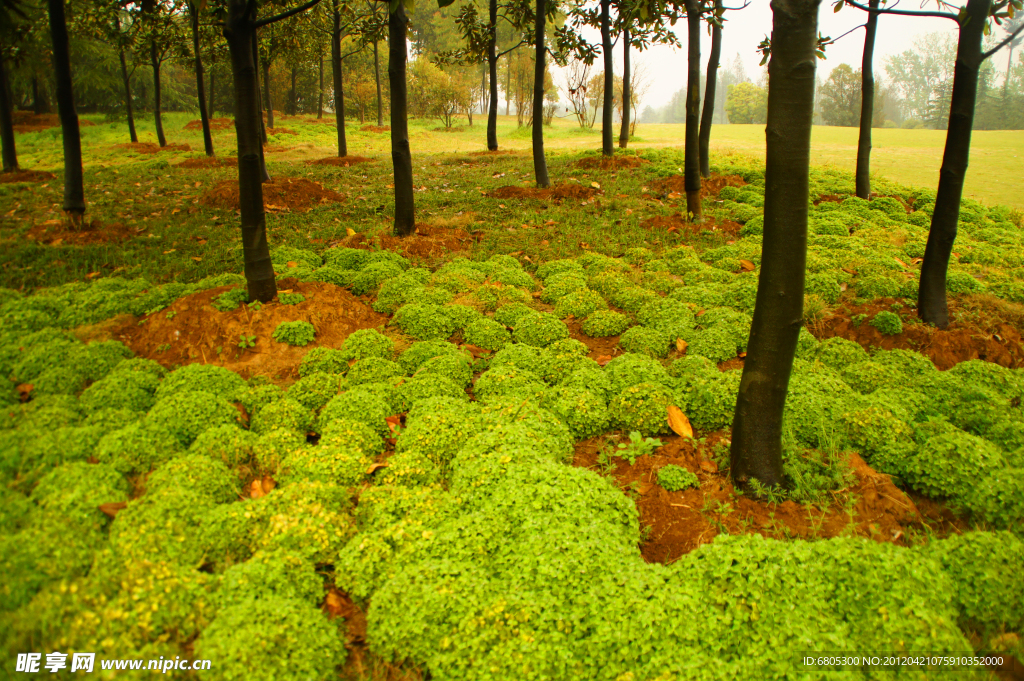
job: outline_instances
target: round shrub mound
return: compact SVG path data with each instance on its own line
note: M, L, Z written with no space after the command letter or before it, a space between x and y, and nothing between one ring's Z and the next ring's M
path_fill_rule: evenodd
M640 383L624 389L621 393L610 402L608 409L613 426L628 432L637 431L646 436L667 433L669 429L667 421L667 408L674 403L674 396L671 390L661 385L649 383Z
M581 331L586 335L594 338L616 336L622 334L630 325L629 319L625 314L610 310L597 310L588 316L581 325Z

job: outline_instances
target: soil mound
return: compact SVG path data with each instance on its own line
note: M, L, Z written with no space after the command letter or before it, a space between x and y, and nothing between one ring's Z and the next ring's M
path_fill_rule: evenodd
M266 130L267 135L274 135L283 134L298 135L298 133L290 129L282 127L276 127L272 128L268 127Z
M465 229L434 226L423 224L417 224L414 234L406 237L396 237L388 233L361 233L349 236L333 244L342 247L366 249L384 249L417 258L435 258L446 254L470 249L477 239Z
M649 456L640 457L632 467L622 459L612 459L616 465L611 474L620 488L636 490L641 526L651 527L650 537L641 547L643 557L649 562L668 563L712 540L723 531L729 534L756 533L766 537L811 539L855 535L883 542L905 543L907 528L923 521L914 503L885 476L874 471L857 454L851 454L849 461L854 477L849 488L836 493L836 503L823 507L802 505L792 501L771 503L736 494L726 471L720 471L710 456L711 447L726 437L718 431L708 436L703 444L674 436L662 438L664 445ZM667 464L682 466L699 477L700 488L669 492L657 484L657 470ZM574 466L598 469L598 453L605 444L604 436L580 442L576 446ZM848 513L843 499L856 501Z
M263 196L265 211L309 211L316 207L328 203L345 201L344 195L325 188L319 183L300 178L277 177L263 185ZM203 205L228 210L239 210L239 198L238 181L233 179L219 182L210 190L203 195L200 201Z
M327 117L318 119L316 118L307 118L303 121L310 124L324 124L333 126L337 126L333 116L329 118Z
M211 130L220 130L232 128L234 127L234 120L230 118L213 118L209 120L209 126ZM185 130L195 131L198 130L202 130L202 124L201 120L194 120L187 123L184 127Z
M188 159L175 165L180 168L194 169L229 167L237 167L237 157L201 157Z
M716 220L705 215L703 223L694 223L684 218L679 212L669 216L655 216L642 221L641 226L650 231L664 231L668 233L676 233L694 235L701 233L712 232L720 233L728 238L737 238L743 226L733 221L725 220Z
M60 127L60 122L58 114L42 114L36 115L31 112L19 111L12 112L13 130L20 133L37 132L51 128ZM79 117L79 127L88 127L96 125L93 122Z
M8 183L27 182L41 182L55 179L56 176L52 173L44 171L22 170L16 172L0 173L0 184Z
M488 194L490 198L507 199L531 199L552 200L577 199L587 200L597 195L601 191L595 188L576 184L557 184L552 187L543 189L534 187L506 186L499 187Z
M960 362L972 359L980 359L1010 368L1024 367L1024 343L1020 328L1013 325L1013 317L1001 318L1003 308L1011 309L1014 305L999 301L992 303L982 296L971 296L949 301L951 323L943 330L918 322L914 311L904 322L902 334L886 335L868 323L878 312L885 310L891 311L896 299L888 298L877 299L861 305L846 304L820 322L808 328L819 340L837 336L857 342L866 348L905 349L918 352L930 358L939 370L948 369ZM1024 313L1019 313L1018 324Z
M742 187L747 184L743 178L737 175L730 175L712 174L711 178L702 178L701 197L717 196L724 186ZM651 189L662 198L670 194L677 194L685 197L685 180L683 175L673 175L663 180L651 183Z
M383 126L365 125L360 127L360 131L364 132L379 133L390 132L390 126Z
M351 156L339 157L335 156L315 160L307 162L307 165L326 165L346 167L360 163L372 162L376 159L359 156Z
M625 168L635 168L650 162L638 156L628 155L615 155L611 157L602 156L587 156L574 163L573 167L584 169L615 170Z
M298 367L304 354L316 346L337 347L354 331L382 326L387 318L373 311L369 305L346 290L328 283L301 283L291 279L278 279L279 290L301 293L307 300L295 305L285 305L275 302L265 304L257 311L242 305L232 311L222 312L212 307L211 300L233 287L221 287L194 294L178 300L168 308L147 316L142 320L131 316L113 330L113 337L125 343L139 356L152 359L167 367L199 362L225 367L246 377L265 375L280 379L298 379ZM273 340L272 335L279 322L306 320L316 328L316 341L304 347L293 347ZM255 347L242 349L238 347L242 335L255 338Z
M187 144L169 144L161 148L159 144L135 142L137 143L127 143L115 145L115 148L129 150L144 154L154 154L169 151L191 151L191 147Z
M72 227L69 222L60 220L49 220L31 228L26 235L28 239L50 246L71 245L80 245L100 243L115 243L135 237L139 232L119 222L104 224L97 220L85 222L77 229Z

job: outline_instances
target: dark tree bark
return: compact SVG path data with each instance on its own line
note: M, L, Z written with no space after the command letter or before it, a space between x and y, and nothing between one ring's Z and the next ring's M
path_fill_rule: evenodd
M705 94L698 138L700 173L702 177L710 177L710 165L709 154L711 130L713 121L716 95L717 77L720 59L722 36L722 28L716 23L712 29L712 41L706 77ZM715 0L716 17L722 6L722 0Z
M602 52L604 68L604 87L602 107L602 154L609 157L613 156L613 120L614 98L614 80L612 46L610 8L611 0L601 0L600 29L602 40Z
M297 74L297 68L293 65L291 68L291 84L289 100L290 115L297 115L298 110L297 107L297 92L296 88Z
M127 67L127 62L125 52L123 46L119 44L119 57L122 79L125 91L126 112L131 142L136 144L138 140L135 125L131 90L130 77ZM119 35L121 27L119 17L115 14L114 22L116 29ZM35 85L35 78L32 83Z
M0 146L2 146L2 169L3 173L19 171L15 142L15 134L13 128L13 110L10 87L6 70L5 61L0 51Z
M374 46L374 68L376 87L376 93L377 99L376 103L377 111L377 127L383 127L382 98L382 89L379 65L379 60L378 41L375 40L373 44Z
M36 116L48 112L49 108L49 103L43 99L41 95L37 77L33 75L32 80L33 112Z
M253 45L256 27L251 4L244 0L229 0L224 27L224 35L228 42L234 79L235 123L238 148L238 172L244 269L249 299L268 303L277 293L275 274L271 262L267 240L262 188L263 174L260 129L258 71L254 56Z
M164 148L167 144L162 124L161 99L161 81L160 74L161 60L155 40L151 40L151 63L153 71L154 85L154 120L159 146Z
M498 87L496 37L497 27L497 0L489 0L489 35L487 60L489 79L489 92L487 134L487 149L494 152L499 149L496 132L498 109Z
M545 26L546 22L546 0L536 0L535 41L536 50L533 101L532 142L534 167L537 186L541 188L548 188L550 184L544 153L543 118L544 82L546 70Z
M732 430L731 475L737 486L746 487L754 478L769 488L783 484L782 449L782 417L798 336L801 327L806 256L811 128L813 115L817 38L817 17L820 0L773 0L772 52L769 67L769 95L766 134L766 181L762 259L754 313Z
M64 0L47 0L48 16L53 47L52 60L56 85L56 93L63 140L64 170L64 190L63 209L75 226L80 226L85 209L82 157L78 116L75 107L70 60L69 41L65 15Z
M699 155L700 73L700 41L701 13L699 0L685 0L688 32L687 85L685 113L684 174L684 187L686 192L687 210L695 222L703 221L701 198L701 185Z
M918 300L918 314L924 322L945 329L949 322L946 295L946 278L949 261L957 234L957 225L965 175L967 171L982 52L983 30L990 10L991 0L968 0L965 17L961 20L951 99L949 122L934 210L921 271Z
M211 118L215 118L216 109L215 94L216 90L215 85L216 69L216 65L213 59L214 52L211 49L211 56L209 72L210 76L210 83L208 89L208 93L209 113Z
M267 119L267 128L271 129L275 128L273 105L271 94L270 77L270 60L268 59L262 62L263 76L263 85L265 93L265 100Z
M323 69L323 56L321 53L319 60L319 82L318 105L318 111L317 120L323 119L324 82Z
M623 67L622 118L619 139L619 147L623 149L627 148L630 135L631 101L631 73L630 50L631 33L628 24L623 30L623 40L624 44L623 59Z
M875 87L873 71L873 55L878 17L877 13L869 11L866 26L866 31L862 59L862 95L859 134L855 178L856 196L866 200L870 198L870 162L873 110ZM879 0L869 0L869 7L876 10L879 5Z
M252 33L251 49L253 54L252 58L256 68L257 108L259 113L261 142L261 155L262 153L262 145L266 145L268 141L266 127L264 120L263 101L259 81L261 71L261 67L258 46L258 37L257 32L255 29ZM264 183L269 179L264 168ZM264 82L262 87L266 87L266 82Z
M203 66L201 57L199 29L199 8L191 1L189 7L191 17L192 37L195 59L195 66L199 112L203 133L205 154L209 157L215 156L205 95Z
M408 131L406 68L407 64L407 47L406 40L408 20L403 3L399 2L396 10L389 13L388 25L389 33L389 54L388 75L391 94L390 102L391 152L393 164L395 195L395 212L394 235L402 237L411 235L415 229L415 210L411 152Z
M340 5L338 0L333 1L333 22L331 38L331 49L332 79L335 101L335 110L338 157L347 157L347 144L344 113L344 98L341 47L342 32L341 21Z

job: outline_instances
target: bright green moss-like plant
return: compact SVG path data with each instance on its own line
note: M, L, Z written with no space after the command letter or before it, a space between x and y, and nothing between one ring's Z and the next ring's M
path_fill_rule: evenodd
M613 427L628 431L637 431L646 436L656 435L668 432L667 408L674 403L674 397L671 390L661 385L649 383L640 383L624 389L620 394L611 400L608 409Z
M160 466L147 478L146 485L147 494L180 486L186 487L214 503L224 503L236 500L239 494L239 482L221 459L216 459L201 453L194 452L182 456Z
M552 314L540 313L520 320L514 331L514 339L518 342L537 347L544 347L554 342L569 337L569 332L566 324Z
M366 425L373 429L380 437L388 436L390 431L385 420L389 415L388 406L380 396L359 388L355 388L335 397L323 408L317 421L317 432L324 432L332 422L342 419L358 422Z
M412 374L425 362L431 358L447 354L457 354L461 351L453 344L446 341L420 341L413 344L399 356L398 363L404 373L408 375Z
M352 365L347 376L348 383L352 386L368 383L385 382L403 375L403 371L400 365L393 361L376 357L367 357Z
M345 487L352 487L361 483L365 478L365 471L372 461L361 449L354 447L347 447L340 443L333 442L294 449L282 459L276 478L283 484L311 481L336 484Z
M673 464L666 464L659 469L657 474L658 484L668 491L673 492L680 491L690 488L700 488L699 480L696 475L684 468Z
M447 379L463 388L468 387L472 380L473 374L469 359L466 355L458 354L448 354L432 358L423 363L417 371L414 377L430 374L436 375Z
M497 309L494 314L494 320L499 323L507 327L515 328L522 321L538 314L538 312L524 303L520 302L513 302L502 306Z
M174 434L186 449L204 430L214 426L234 423L238 417L238 412L231 403L210 393L195 391L184 391L159 399L147 415L146 421L156 426L161 427Z
M308 374L292 385L288 390L287 395L309 409L315 411L319 410L344 388L345 382L338 374L319 372Z
M394 351L394 342L375 329L362 329L354 332L346 338L340 349L342 359L346 361L353 360L359 360L369 357L376 357L384 359L390 359Z
M484 317L472 322L465 327L464 338L467 343L489 350L499 351L510 342L511 335L505 326L492 319Z
M903 332L903 327L902 320L899 315L889 311L881 311L873 317L869 324L878 329L883 335L897 335Z
M445 340L457 329L457 322L444 307L437 305L412 303L404 305L395 312L392 321L405 333L418 340Z
M596 436L607 430L609 426L609 417L607 405L600 391L594 392L581 385L567 385L563 383L546 397L545 406L567 425L575 439L580 440Z
M305 346L314 341L316 333L315 327L307 321L299 321L283 322L278 325L272 335L276 341L293 346Z
M597 310L587 317L581 325L581 331L586 335L594 338L616 336L624 332L629 326L629 318L624 314L610 310Z
M100 440L96 447L95 455L99 462L109 464L124 475L147 472L152 468L171 459L183 451L181 442L175 434L167 429L151 422L136 422L120 430L109 433Z
M245 287L234 287L217 296L210 302L215 309L224 312L236 310L239 304L248 302L248 294Z
M668 335L661 331L643 326L635 326L625 331L620 337L619 343L626 352L648 355L652 357L663 358L667 356L670 342Z
M108 465L73 462L53 469L39 480L31 495L31 499L44 511L65 517L76 525L104 527L110 519L97 508L102 504L128 500L128 486L121 474Z
M289 431L299 435L304 435L311 429L314 417L313 411L298 401L290 397L284 397L265 406L252 416L250 427L253 432L260 434L265 434L275 430L281 429Z
M555 305L554 314L560 318L572 317L583 319L595 311L607 308L607 304L602 296L593 290L582 288L562 296Z
M161 399L177 392L188 391L198 391L210 393L230 401L237 401L248 388L247 384L238 374L219 366L203 364L190 364L170 372L160 383L156 392L156 398Z
M248 560L228 568L221 576L216 595L217 604L221 608L243 605L251 600L285 598L316 606L323 596L323 583L316 571L315 566L300 556L281 551L275 552L259 551Z

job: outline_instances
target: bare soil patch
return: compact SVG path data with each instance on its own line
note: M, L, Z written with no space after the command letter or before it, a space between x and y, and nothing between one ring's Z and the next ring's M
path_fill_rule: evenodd
M591 156L585 157L574 163L573 167L585 169L615 170L625 168L635 168L650 162L642 157L631 155L615 155L611 157L602 156Z
M119 222L104 224L97 220L85 222L78 228L74 228L67 220L50 220L32 227L26 235L28 239L50 246L71 245L80 245L100 243L115 243L137 236L139 232Z
M528 199L555 200L574 199L587 200L602 192L596 188L577 184L557 184L550 188L544 188L513 186L503 186L496 189L486 195L492 198L505 199Z
M331 117L317 118L307 118L303 121L310 124L323 124L327 125L336 126L336 123L332 115Z
M373 311L366 302L342 288L327 283L315 282L304 283L285 278L278 280L279 290L302 293L306 300L293 306L271 302L254 311L243 305L232 311L222 312L212 307L211 300L233 287L220 287L181 298L166 309L139 319L131 316L113 331L113 337L125 343L139 356L152 359L167 367L198 362L223 366L246 377L265 375L280 379L297 379L299 363L306 352L317 346L339 347L353 331L383 326L387 317ZM272 335L279 322L306 320L316 328L316 341L304 347L293 347L273 340ZM255 338L255 347L243 349L238 347L241 335Z
M115 148L130 150L144 154L156 154L161 152L176 151L191 151L191 147L187 144L168 144L162 148L158 144L137 142L138 143L127 143L115 145Z
M228 167L237 167L237 157L214 157L191 158L175 165L180 168L193 169L215 168Z
M469 156L491 156L512 155L516 155L516 150L500 149L498 150L487 150L471 152L468 153Z
M914 503L885 476L873 470L857 454L851 454L849 462L855 477L852 486L836 495L836 503L823 507L802 505L792 501L770 503L737 494L726 471L720 471L710 455L712 446L727 437L722 431L708 435L704 444L674 436L662 438L664 445L649 456L640 457L632 467L622 459L613 459L616 465L610 474L621 488L635 491L641 526L651 526L650 538L640 547L643 557L649 562L668 563L712 540L723 531L733 534L760 534L767 537L811 539L855 535L883 542L906 544L906 529L923 521ZM657 484L657 471L667 463L681 466L697 475L701 487L670 493ZM575 466L598 469L598 453L605 441L604 436L577 443L574 461ZM853 502L848 506L840 502Z
M695 223L687 219L678 212L670 216L655 216L642 221L641 226L651 231L663 231L667 233L676 233L693 235L710 232L718 232L731 239L738 237L742 228L741 224L728 220L717 220L706 215L702 223Z
M311 161L307 161L307 165L327 165L344 167L348 167L355 164L371 162L375 161L376 159L366 157L349 155L344 157L328 157Z
M346 237L333 244L340 247L367 249L385 249L417 258L435 258L454 252L469 250L476 241L475 237L464 229L458 227L452 228L421 223L417 223L414 234L406 237L396 237L389 233L360 233Z
M808 328L820 339L838 336L857 342L866 348L897 349L913 350L929 357L939 370L948 369L961 362L973 359L980 359L1010 368L1024 367L1024 342L1019 328L997 316L1000 308L1013 306L1002 301L993 304L984 297L972 296L948 301L952 320L944 331L917 321L916 312L904 307L909 313L904 321L903 332L896 335L885 335L868 323L879 312L885 310L891 311L895 298L880 298L858 306L850 304L843 305L822 321Z
M701 197L717 196L723 187L728 186L741 187L747 184L743 178L737 175L728 175L714 174L709 178L702 178ZM683 175L673 175L663 180L651 183L651 189L662 197L677 198L685 195L685 179Z
M308 211L322 204L345 201L344 195L324 187L319 183L300 178L277 177L262 185L265 211ZM203 195L200 201L203 205L229 210L239 210L239 192L237 180L225 180L218 183L210 190Z
M379 133L390 132L390 126L383 126L365 125L360 127L360 131L364 132Z
M42 114L36 115L31 112L21 111L12 111L13 130L20 133L37 132L51 128L60 127L60 120L58 114ZM79 118L79 127L88 127L96 125L93 122L85 119Z
M27 182L41 182L55 179L56 176L52 173L44 171L22 170L15 172L0 173L0 184L8 183Z
M209 120L209 126L211 130L222 130L232 128L234 127L234 120L230 118L213 118ZM195 131L198 130L202 130L202 124L201 120L194 120L187 123L184 127L185 130Z
M298 135L298 133L290 129L282 127L276 127L272 128L268 127L266 130L267 135L274 135L283 134Z

